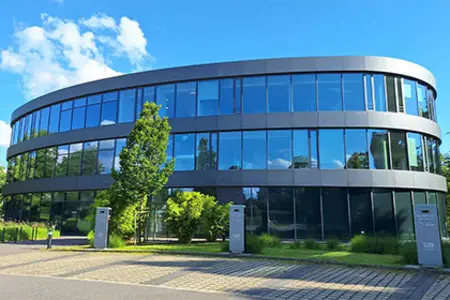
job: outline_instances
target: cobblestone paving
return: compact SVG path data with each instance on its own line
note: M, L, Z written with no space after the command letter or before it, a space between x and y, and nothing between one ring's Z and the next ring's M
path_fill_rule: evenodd
M61 277L72 279L93 280L147 285L203 291L225 292L253 298L274 299L346 299L357 300L362 299L375 300L381 299L390 300L413 299L435 300L450 299L450 276L427 273L394 271L373 269L337 267L317 265L305 265L261 260L195 257L169 255L55 252L33 251L0 256L0 274L16 274Z

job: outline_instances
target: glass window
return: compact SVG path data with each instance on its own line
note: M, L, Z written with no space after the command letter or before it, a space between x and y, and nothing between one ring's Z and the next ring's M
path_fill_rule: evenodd
M367 109L370 110L374 110L373 91L372 76L368 74L367 73L364 77L365 85L365 94L367 101Z
M427 159L426 158L427 164L428 172L433 173L437 172L436 171L435 164L435 152L433 151L434 147L434 139L430 137L424 137L425 147L426 151Z
M420 116L424 117L425 118L429 118L428 106L427 101L427 87L421 84L418 84L418 90L417 88L418 96L418 101L420 112Z
M189 82L177 84L176 89L176 117L194 117L196 114L196 82Z
M235 79L234 84L235 84L234 95L234 100L235 98L234 105L234 114L241 114L242 110L242 97L243 99L242 90L242 79Z
M137 90L136 107L136 111L135 120L139 119L140 115L141 112L143 108L143 104L142 100L143 88L142 90L141 88Z
M59 131L62 132L69 131L70 129L71 124L72 120L72 110L66 110L61 112L61 117Z
M372 235L374 231L373 228L373 221L371 203L370 190L368 189L351 188L349 191L350 201L351 217L351 221L352 235L364 234L365 235Z
M268 132L268 169L288 169L292 168L292 155L291 130L272 130Z
M155 87L153 86L149 86L151 87L145 87L143 90L143 103L150 102L154 102L155 100Z
M296 239L321 239L322 234L321 231L321 220L320 197L320 188L312 187L295 187L295 204L296 222L295 226L296 230Z
M349 224L348 213L347 190L344 188L322 188L323 215L324 227L324 239L337 238L343 240L347 240L349 237Z
M67 176L68 162L68 158L69 146L67 145L62 145L64 146L59 146L57 149L58 156L57 157L55 171L55 176L58 177L62 177Z
M446 238L448 237L448 233L446 223L446 194L444 193L438 193L438 208L439 220L439 224L442 238Z
M30 180L32 180L34 177L35 168L36 156L36 151L33 151L29 153L29 164L28 175L27 179ZM9 165L8 168L9 170Z
M170 84L166 85L156 86L156 103L157 105L161 105L161 109L159 110L159 114L162 118L163 117L173 118L174 114L174 86L173 84Z
M319 132L319 139L320 169L341 169L345 167L344 140L344 129L320 129Z
M422 137L420 134L414 133L409 133L411 132L407 133L408 141L408 159L411 170L418 171L424 171L423 154L422 141Z
M224 79L220 80L220 114L223 115L229 115L234 113L234 80L232 79Z
M79 107L74 109L73 111L72 126L72 130L74 130L84 128L86 107L82 106L84 107Z
M98 142L96 141L92 141L90 142L85 142L83 145L83 149L82 170L82 175L95 175L97 170L97 158Z
M411 193L408 191L395 191L395 198L396 218L398 234L399 238L403 240L414 240L415 238L414 226L413 217L411 197Z
M82 98L74 100L74 105L75 109L77 107L81 107L86 105L86 98Z
M366 129L346 129L345 133L346 137L346 168L353 169L369 169L369 162L367 144Z
M426 204L426 197L425 192L420 191L414 191L414 205L421 204Z
M88 97L88 105L97 104L101 103L101 101L102 95L100 94L96 95L92 95Z
M103 151L99 151L98 162L98 173L101 174L111 174L111 171L113 167L114 151L115 150L101 150Z
M60 109L64 110L68 110L72 109L73 105L73 101L66 101L62 103L62 108Z
M103 96L103 102L107 102L116 101L118 100L118 91L114 91L112 92L104 93Z
M219 169L222 170L241 169L242 147L242 141L241 132L219 132Z
M266 131L243 131L243 169L266 169L267 156L266 153Z
M395 78L396 86L396 96L399 109L399 112L404 112L404 107L402 85L402 79L400 78Z
M309 130L309 134L310 152L310 160L311 168L318 168L318 147L317 130Z
M318 86L318 95L319 99L318 103L319 111L342 111L342 95L341 74L317 74Z
M243 80L243 104L244 114L261 113L266 113L266 77L245 77Z
M57 192L53 193L53 198L51 202L51 212L50 219L52 223L56 225L57 228L61 228L63 221L63 206L65 198L65 192ZM46 197L45 193L44 195L43 193L43 198ZM51 198L51 194L47 197Z
M34 137L38 137L40 128L39 130L41 111L36 111L34 114L34 123L32 131L32 136Z
M434 94L431 89L428 89L427 92L427 98L428 106L429 118L432 120L436 121L436 114L435 107Z
M436 205L437 203L437 199L436 194L437 193L433 192L428 191L427 194L427 200L428 204L431 204Z
M55 164L57 156L57 148L55 147L53 148L48 148L46 151L46 155L45 172L44 176L47 178L55 177L54 176L54 172Z
M294 209L293 192L293 188L282 187L276 188L270 187L272 188L268 188L269 217L269 233L279 237L283 239L294 239Z
M92 127L96 127L100 125L100 104L95 104L97 105L91 105L87 106L86 121L86 128Z
M40 149L36 151L36 156L34 179L44 178L45 160L45 149ZM19 164L17 160L18 157L16 157L16 166L20 165ZM19 175L17 171L13 173L15 174L15 178L18 174Z
M308 130L293 130L293 139L294 145L293 149L294 153L293 156L293 160L294 168L310 168L309 153L309 147Z
M395 82L394 77L390 76L386 76L386 87L387 93L388 107L388 111L391 112L397 112L397 104L395 94Z
M212 168L213 164L212 161L215 160L216 154L214 151L213 153L211 147L210 134L208 133L199 133L196 137L196 170L204 170Z
M252 188L242 188L242 194L244 195L246 207L246 215L247 219L246 226L246 230L256 234L268 233L267 227L268 223L267 216L267 189L263 188L254 187ZM233 202L236 203L240 203L234 199ZM226 191L232 190L229 187Z
M69 148L70 153L69 155L68 172L68 176L79 176L80 174L81 155L82 153L82 143L77 143L79 144L71 144Z
M77 232L82 234L87 235L90 230L92 229L93 225L89 216L91 212L91 205L93 204L94 200L94 192L88 191L84 191L80 192L80 199L78 207L77 231Z
M123 90L120 92L119 111L118 122L121 123L132 122L134 121L135 111L136 89L129 89L127 90ZM106 104L104 104L105 108ZM103 123L102 121L102 125L104 125Z
M390 132L391 149L392 157L392 161L393 169L402 170L406 170L408 169L407 160L407 149L405 133L403 132Z
M114 149L114 144L115 140L113 139L109 139L111 140L103 140L99 141L99 149L102 150L109 150Z
M198 81L198 102L197 104L198 108L198 116L212 116L218 114L218 105L219 89L217 80L213 80L209 81Z
M47 107L41 110L40 127L39 136L43 136L48 134L49 115L49 107Z
M297 112L308 111L317 111L316 96L316 74L303 74L301 75L293 75L292 78L293 100L293 111Z
M66 199L63 206L63 219L62 223L61 230L67 233L75 233L76 231L77 214L78 200L78 192L67 192L66 195Z
M166 151L166 163L172 160L173 158L173 135L169 135L168 139L168 143Z
M268 112L290 112L290 75L283 75L281 76L267 76L268 101Z
M355 73L343 73L344 95L344 103L346 111L364 111L365 109L364 88L363 75Z
M186 170L194 170L194 163L195 159L194 155L195 141L195 134L176 134L175 137L175 151L174 155L176 160L175 170L179 171Z
M395 229L394 214L392 198L392 194L390 190L375 189L373 193L373 200L375 223L375 230L376 234L387 235L395 235Z
M114 124L116 123L117 109L117 102L113 101L113 102L102 103L102 113L100 125L104 126L105 125L109 125Z
M26 131L27 139L29 139L33 136L31 135L32 133L32 127L33 121L32 123L33 119L32 121L33 115L31 114L30 113L27 117L27 129Z
M403 79L403 92L404 100L406 108L406 113L409 114L417 116L419 115L417 97L417 91L416 82L411 80L405 79Z
M389 155L388 134L388 130L368 130L368 134L369 154L370 169L389 169Z
M42 195L40 207L40 217L39 215L40 220L38 220L42 223L45 223L49 221L50 220L50 216L51 198L51 193L43 193Z
M114 169L116 170L120 170L120 154L122 150L126 145L126 138L121 138L123 139L116 139L115 157L114 160ZM169 140L171 140L172 139L170 135Z

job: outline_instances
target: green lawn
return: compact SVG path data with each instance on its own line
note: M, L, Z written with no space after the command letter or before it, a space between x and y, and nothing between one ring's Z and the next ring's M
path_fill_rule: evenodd
M142 251L149 252L156 251L179 252L185 252L208 253L221 253L221 243L202 243L182 244L178 244L172 243L174 244L161 244L139 245L135 246L131 245L120 248L114 250L129 251Z

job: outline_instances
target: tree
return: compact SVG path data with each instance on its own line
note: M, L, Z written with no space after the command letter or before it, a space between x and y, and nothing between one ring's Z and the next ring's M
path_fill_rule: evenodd
M175 233L179 241L183 243L189 243L201 222L202 213L204 209L204 203L210 200L209 198L215 199L210 196L206 196L198 192L179 192L172 196L167 200L166 211L164 219L165 222L171 232Z
M201 138L199 142L197 158L197 164L196 169L198 170L215 169L216 165L216 153L211 148L210 150L210 145L207 138Z
M5 185L6 181L6 174L5 167L1 166L0 167L0 221L3 217L4 211L3 206L4 208L4 198L2 192L3 186Z
M346 166L346 168L361 169L368 169L369 167L368 153L366 152L354 152L347 161Z
M207 241L215 241L219 235L224 239L229 227L229 210L232 203L230 202L223 205L218 204L215 198L211 196L205 196L203 205L202 220L202 230L206 237Z
M448 191L450 191L450 152L443 155L441 155L441 169L442 175L446 177ZM447 224L450 224L450 196L449 192L447 192L445 200L446 221Z

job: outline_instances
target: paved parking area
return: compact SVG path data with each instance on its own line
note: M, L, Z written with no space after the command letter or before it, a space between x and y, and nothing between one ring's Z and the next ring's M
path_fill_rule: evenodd
M435 299L450 299L450 276L417 272L409 272L359 268L350 268L318 265L296 264L259 260L179 256L175 255L60 252L49 252L30 249L13 253L10 249L3 251L5 245L0 245L0 274L39 276L45 276L83 280L135 284L196 291L206 291L226 293L249 298L278 299Z

